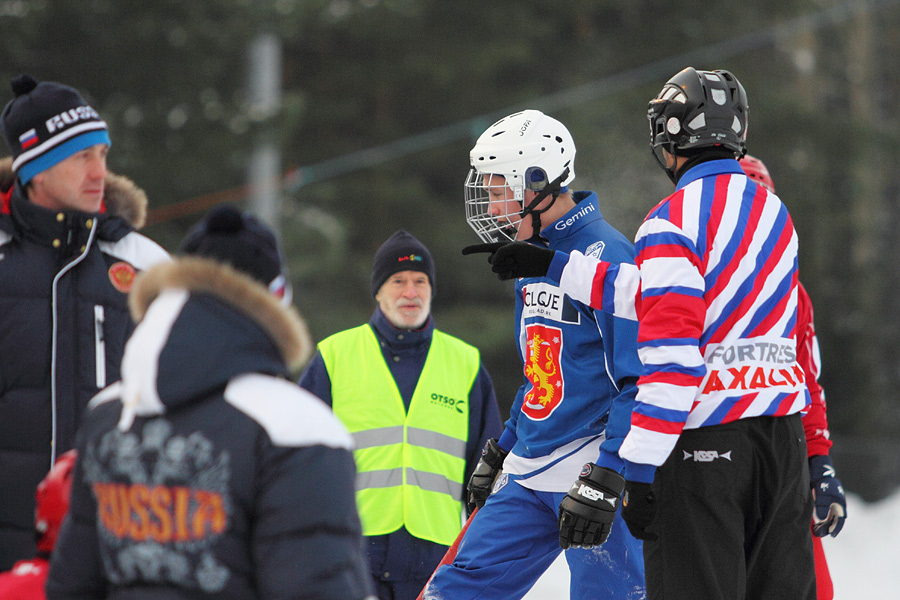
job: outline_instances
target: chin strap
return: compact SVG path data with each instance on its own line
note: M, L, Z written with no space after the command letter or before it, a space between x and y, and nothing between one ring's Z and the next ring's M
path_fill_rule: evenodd
M671 181L671 182L677 186L678 179L680 178L680 175L676 174L676 168L674 163L673 166L670 168L666 166L663 166L664 170ZM677 165L677 158L673 160Z
M677 185L678 178L675 172L675 166L677 163L677 158L675 154L673 145L669 142L663 146L665 151L673 156L673 164L671 169L666 163L661 153L656 151L656 145L651 144L650 149L652 155L657 163L663 170L672 182L672 183Z
M534 238L540 237L540 233L542 229L540 215L551 207L552 207L560 194L562 181L567 177L570 171L567 166L560 175L543 188L520 214L523 220L526 216L531 215L532 219L532 233ZM552 200L545 208L539 211L535 209L545 198L552 194Z

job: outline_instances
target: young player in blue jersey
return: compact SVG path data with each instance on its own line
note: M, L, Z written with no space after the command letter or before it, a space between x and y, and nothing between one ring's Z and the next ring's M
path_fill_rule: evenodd
M624 480L618 474L624 464L616 453L628 429L639 370L636 323L597 311L567 296L543 277L520 279L516 284L516 338L525 376L500 439L487 442L482 460L468 484L469 504L481 507L464 537L455 560L437 570L425 590L424 598L522 598L563 549L571 572L571 599L635 599L645 597L642 546L615 515ZM465 185L467 220L484 242L520 240L566 252L576 250L607 261L633 263L633 245L602 218L596 193L569 190L574 175L575 145L567 129L558 121L535 110L525 110L498 121L480 136L470 154L472 168ZM601 552L597 547L609 538Z

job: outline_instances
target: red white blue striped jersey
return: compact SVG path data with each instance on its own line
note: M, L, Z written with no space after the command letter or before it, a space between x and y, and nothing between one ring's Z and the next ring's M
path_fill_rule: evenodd
M779 198L745 176L736 159L704 162L684 173L675 192L648 214L635 238L636 266L601 262L576 253L556 255L547 276L560 281L560 288L576 299L639 322L638 350L643 365L630 430L619 453L630 464L658 466L665 462L683 429L699 428L762 415L781 416L803 411L810 403L803 370L797 362L797 236L788 211ZM635 480L652 479L652 470L645 469Z

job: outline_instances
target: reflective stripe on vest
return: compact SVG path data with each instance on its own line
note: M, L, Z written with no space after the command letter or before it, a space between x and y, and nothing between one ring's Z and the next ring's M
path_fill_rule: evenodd
M386 364L377 339L368 324L332 335L318 345L331 381L334 413L354 436L357 468L357 503L365 535L383 535L405 527L414 536L445 545L451 545L460 529L469 413L468 397L480 365L479 350L435 329L423 370L416 387L407 416L402 398Z

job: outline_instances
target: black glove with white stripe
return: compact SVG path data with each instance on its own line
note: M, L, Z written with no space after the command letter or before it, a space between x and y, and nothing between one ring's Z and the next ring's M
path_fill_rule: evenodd
M561 548L580 547L587 548L603 544L608 538L625 483L624 478L614 470L604 467L599 467L593 463L586 463L580 475L560 504L558 521L560 534L559 541Z
M502 470L503 463L508 453L500 448L496 438L490 438L486 443L482 453L482 457L477 464L467 484L467 511L469 515L477 508L481 508L491 493L494 482L497 476Z

